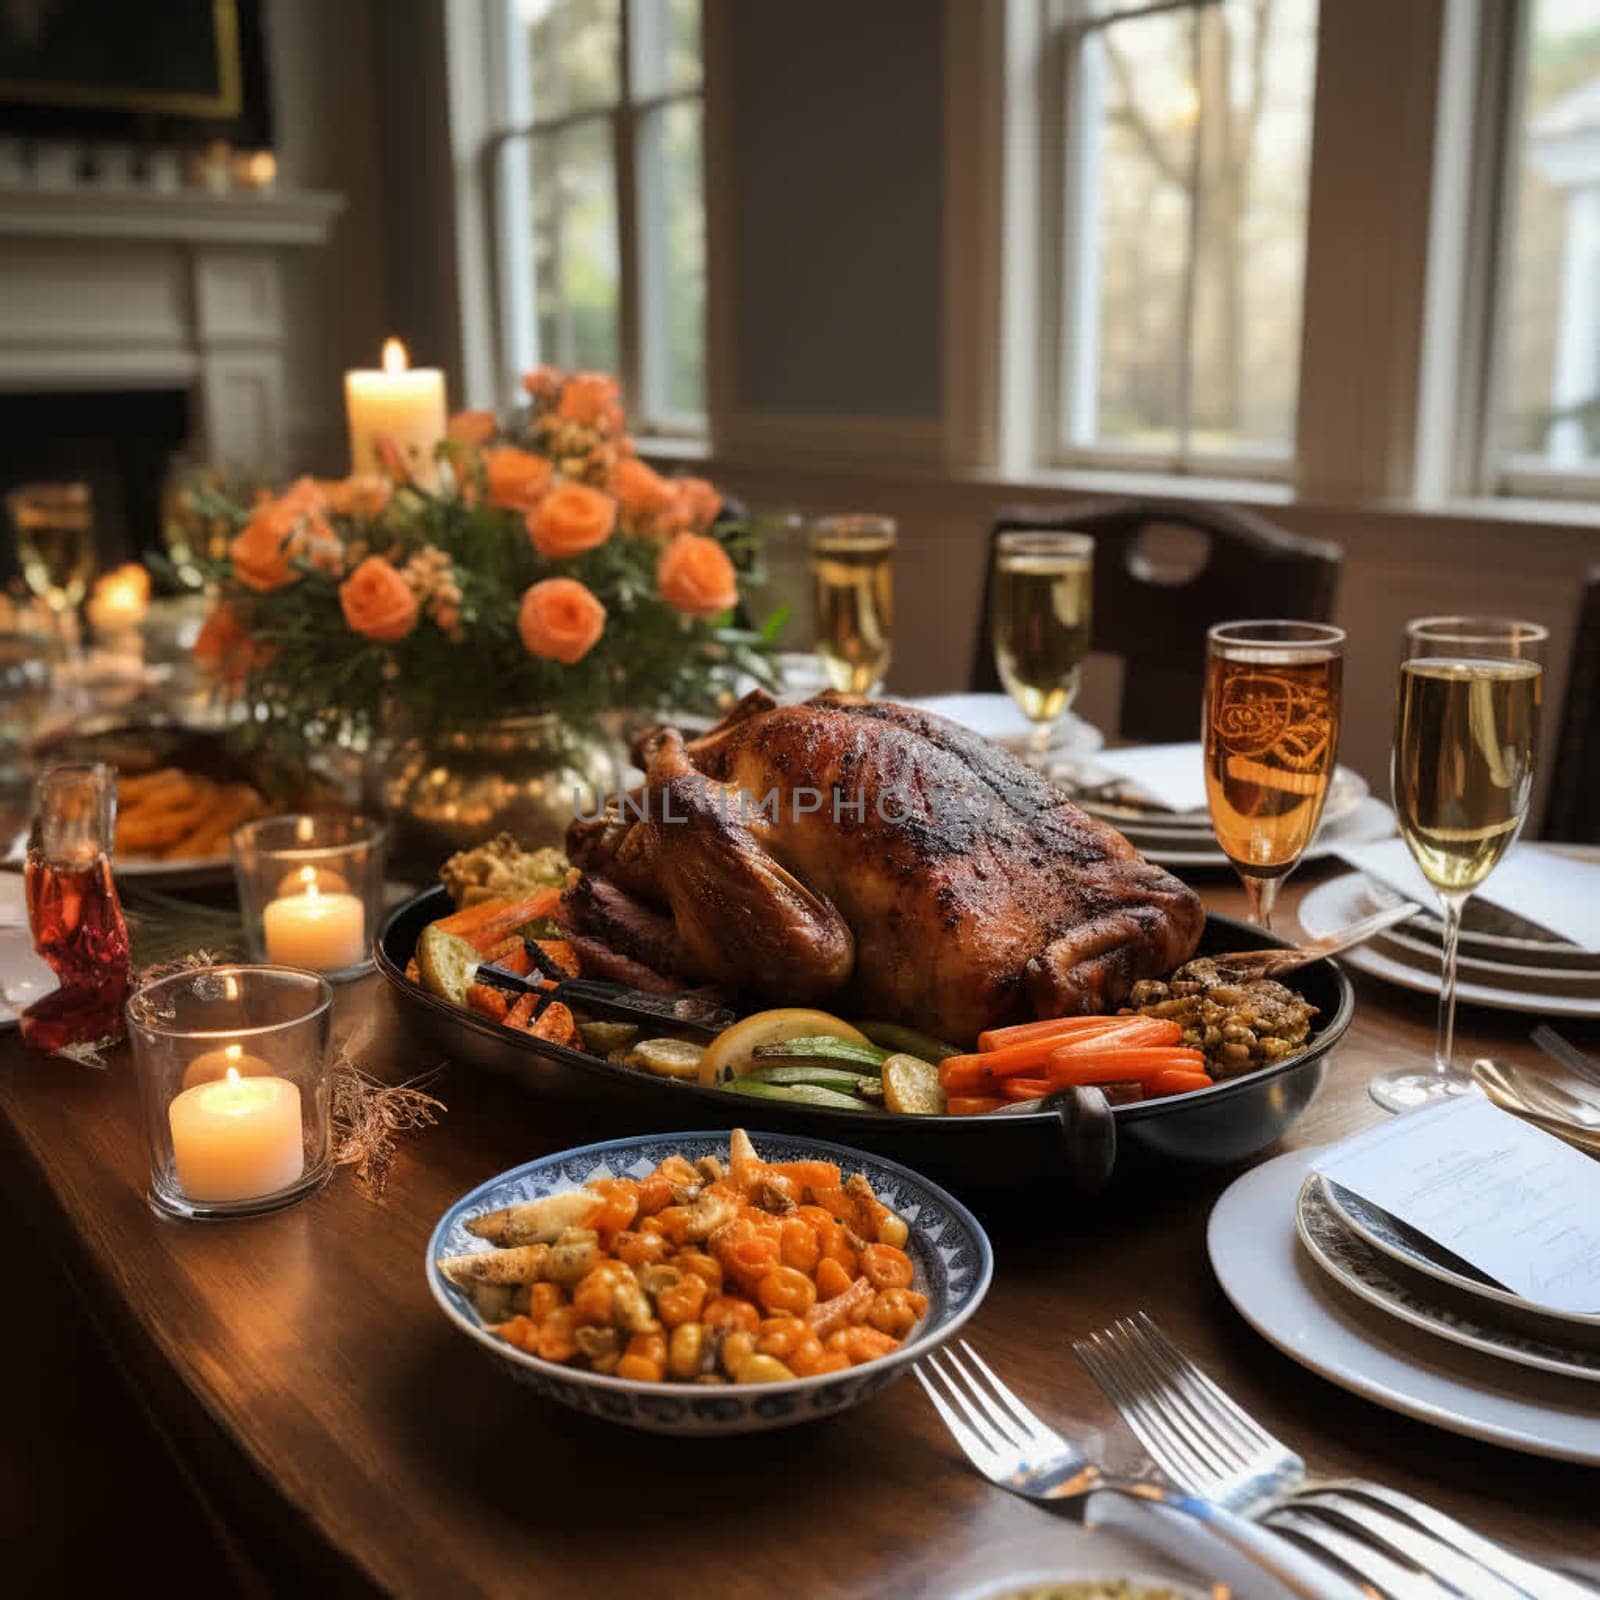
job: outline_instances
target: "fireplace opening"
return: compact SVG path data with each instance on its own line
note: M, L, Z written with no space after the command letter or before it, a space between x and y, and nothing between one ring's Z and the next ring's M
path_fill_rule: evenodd
M23 483L80 481L89 484L93 496L97 555L102 569L161 548L161 490L176 457L190 438L189 393L182 389L123 391L0 393L0 495ZM13 531L7 521L0 559L0 579L9 580L19 573Z

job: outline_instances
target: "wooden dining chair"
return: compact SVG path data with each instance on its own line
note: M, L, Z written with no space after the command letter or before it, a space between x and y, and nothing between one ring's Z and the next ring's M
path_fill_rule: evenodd
M1589 571L1581 597L1570 667L1541 832L1545 840L1600 844L1600 566Z
M1119 737L1144 741L1169 741L1197 737L1204 680L1206 629L1221 620L1278 617L1327 622L1335 604L1342 559L1340 545L1286 533L1254 513L1210 503L1141 498L1094 502L1078 507L1002 509L991 532L991 556L995 538L1007 530L1061 530L1088 533L1096 539L1092 649L1120 657L1124 665ZM1146 533L1175 528L1203 536L1204 553L1196 569L1174 574L1150 557ZM1001 688L994 662L989 599L993 560L987 570L978 644L969 682L976 692Z

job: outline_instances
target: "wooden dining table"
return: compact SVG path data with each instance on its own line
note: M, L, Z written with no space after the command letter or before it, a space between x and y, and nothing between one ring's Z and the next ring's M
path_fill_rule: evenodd
M0 1175L16 1227L72 1280L88 1320L225 1536L238 1571L257 1574L263 1591L424 1595L936 1596L953 1570L1006 1569L1007 1552L1051 1529L1054 1513L991 1486L963 1461L913 1380L854 1410L782 1432L692 1442L637 1433L560 1409L512 1382L441 1317L423 1277L424 1246L439 1214L460 1194L503 1169L549 1151L649 1129L538 1100L510 1081L448 1063L434 1090L449 1107L439 1125L407 1137L380 1201L343 1170L306 1202L261 1219L219 1225L160 1220L147 1205L148 1159L131 1063L121 1048L99 1072L29 1052L12 1031L0 1043ZM1600 1563L1600 1473L1479 1443L1378 1407L1307 1371L1254 1333L1226 1301L1207 1264L1206 1216L1237 1170L1176 1170L1095 1199L1050 1190L979 1202L997 1254L993 1287L967 1332L992 1363L1047 1418L1127 1447L1069 1341L1142 1308L1264 1422L1319 1469L1384 1480L1539 1558ZM1433 1044L1434 1000L1357 976L1358 1008L1317 1099L1281 1148L1322 1144L1379 1120L1365 1083L1379 1069L1427 1060ZM385 983L374 975L338 990L335 1036L359 1033L361 1066L394 1082L437 1064ZM1463 1008L1457 1049L1538 1060L1526 1038L1532 1018ZM1242 916L1242 892L1221 876L1198 883L1212 909ZM1305 869L1286 889L1278 921L1290 933L1298 896L1329 870ZM1594 1027L1570 1030L1579 1043L1600 1044Z

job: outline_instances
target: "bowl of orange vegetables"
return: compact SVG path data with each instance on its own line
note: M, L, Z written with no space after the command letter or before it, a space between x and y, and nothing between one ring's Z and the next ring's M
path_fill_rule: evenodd
M992 1249L977 1219L946 1191L896 1162L824 1141L733 1130L624 1138L538 1158L488 1181L450 1206L434 1230L426 1255L429 1286L446 1317L508 1372L547 1398L603 1419L648 1431L687 1435L756 1432L827 1416L879 1393L956 1331L980 1305L992 1276Z

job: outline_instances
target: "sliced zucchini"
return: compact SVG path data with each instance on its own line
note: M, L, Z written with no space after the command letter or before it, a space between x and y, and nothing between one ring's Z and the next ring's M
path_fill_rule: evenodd
M859 1097L811 1084L776 1085L745 1076L724 1082L719 1086L734 1092L766 1100L772 1100L860 1112L872 1112L875 1108Z
M916 1029L892 1022L880 1021L868 1021L857 1024L870 1041L892 1053L904 1053L937 1064L950 1057L962 1054L961 1050L945 1041Z
M601 1021L581 1023L580 1030L586 1047L597 1054L607 1054L614 1050L626 1050L638 1038L639 1028L636 1024Z
M704 1048L689 1041L663 1038L641 1040L629 1050L625 1058L627 1064L664 1077L689 1080L698 1079Z
M758 1046L779 1044L794 1038L825 1036L862 1045L868 1044L865 1036L849 1024L830 1014L806 1008L781 1008L753 1014L723 1031L707 1048L700 1064L699 1081L704 1085L716 1085L744 1075L753 1064L753 1053Z
M812 1062L858 1067L875 1074L891 1053L867 1043L859 1044L826 1036L806 1036L782 1042L757 1046L752 1053L752 1060L757 1063L778 1062Z
M946 1099L936 1066L909 1054L901 1053L890 1056L883 1068L884 1106L889 1112L905 1115L943 1115L946 1108Z
M470 941L445 931L436 924L431 924L423 930L416 952L419 976L425 988L459 1007L466 1007L466 992L475 980L476 971L483 958Z
M876 1106L882 1106L885 1098L884 1084L881 1077L858 1079L855 1091L858 1096Z
M870 1078L854 1069L814 1064L779 1064L758 1066L746 1075L746 1081L757 1081L780 1085L811 1084L849 1094L861 1094L865 1083L878 1081L875 1073Z

